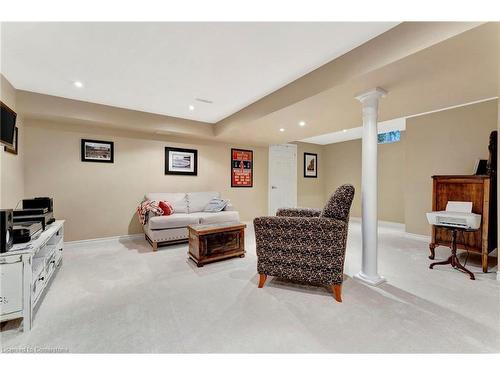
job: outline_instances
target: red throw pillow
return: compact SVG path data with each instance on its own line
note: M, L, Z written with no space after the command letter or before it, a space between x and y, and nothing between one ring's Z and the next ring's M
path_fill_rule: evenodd
M169 202L165 201L160 201L159 203L159 207L161 208L163 212L163 216L167 216L171 215L174 211L174 210L172 206Z

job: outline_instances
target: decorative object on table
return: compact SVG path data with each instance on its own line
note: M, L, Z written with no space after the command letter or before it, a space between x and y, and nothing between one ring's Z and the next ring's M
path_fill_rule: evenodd
M223 210L229 203L229 200L226 199L214 198L206 205L203 211L204 212L219 212Z
M317 167L318 169L317 162L317 154L313 153L306 153L305 151L304 156L304 177L307 178L317 178Z
M193 149L185 149L181 148L165 147L165 175L184 175L197 176L197 150Z
M19 142L18 137L18 129L16 126L14 130L13 144L12 146L8 145L4 146L4 151L12 154L17 155L18 153Z
M231 151L231 187L253 187L253 151L251 150L238 149L232 148Z
M258 261L257 270L260 276L259 288L263 287L268 275L308 283L322 284L329 287L337 301L341 303L341 289L343 281L343 271L348 230L349 214L355 190L352 185L342 185L332 195L322 210L289 208L285 209L278 209L276 217L261 217L254 219L254 226Z
M204 264L235 257L244 257L245 252L244 241L244 230L247 225L236 222L224 222L226 223L202 224L196 224L188 226L189 232L189 258L195 262L201 268Z
M460 228L464 229L475 230L479 229L481 222L481 215L472 213L472 202L468 202L448 201L444 211L435 211L426 214L429 224L444 227Z
M114 163L114 142L108 141L93 140L87 139L81 139L81 162L86 162Z
M426 214L429 224L447 231L451 231L451 255L446 261L442 261L433 263L428 267L432 270L435 265L444 265L451 264L452 267L467 273L473 281L475 279L474 274L467 269L460 262L457 256L457 233L461 232L465 242L465 234L463 233L476 231L480 228L481 222L481 215L472 213L472 202L462 202L448 201L446 207L446 211L437 211Z

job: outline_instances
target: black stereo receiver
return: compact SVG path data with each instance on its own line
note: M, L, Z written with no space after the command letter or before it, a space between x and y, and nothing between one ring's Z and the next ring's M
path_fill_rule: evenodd
M37 197L33 199L23 199L23 209L47 209L49 213L50 212L53 212L53 199L48 197Z

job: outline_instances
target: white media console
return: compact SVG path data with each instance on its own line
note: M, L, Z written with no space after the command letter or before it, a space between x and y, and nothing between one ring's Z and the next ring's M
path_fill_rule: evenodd
M0 254L0 322L19 318L23 318L23 331L29 331L32 325L34 312L38 307L56 272L57 268L61 263L64 245L64 220L58 220L46 227L46 228L36 240L23 244L14 245L8 252Z

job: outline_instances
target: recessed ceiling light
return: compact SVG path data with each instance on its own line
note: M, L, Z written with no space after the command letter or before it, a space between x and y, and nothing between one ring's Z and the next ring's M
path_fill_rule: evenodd
M194 105L189 105L189 107L188 107L190 111L194 111L195 108Z
M83 86L83 83L80 81L74 81L74 83L73 83L75 87L80 88L84 87Z
M344 133L348 131L345 129L342 130Z
M280 132L284 132L286 130L284 128L280 128L279 130Z
M306 124L306 122L304 121L300 121L299 124L299 126L304 127Z

